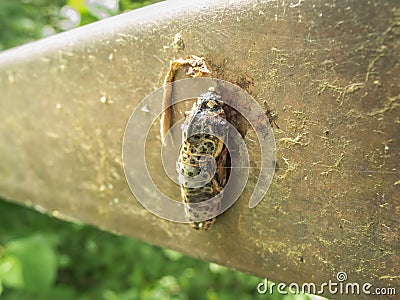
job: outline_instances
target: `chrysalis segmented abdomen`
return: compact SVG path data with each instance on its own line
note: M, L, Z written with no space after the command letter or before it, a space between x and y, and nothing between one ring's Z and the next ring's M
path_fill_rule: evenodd
M181 188L182 198L185 205L185 212L189 220L191 220L191 226L196 229L208 229L215 220L215 216L219 214L223 195L222 191L229 176L229 156L228 151L224 143L228 133L228 127L226 126L225 113L221 99L219 95L213 92L208 92L200 96L192 109L188 112L183 127L183 142L181 146L177 163L177 169L179 181ZM202 167L207 169L207 157L212 158L215 162L215 169L211 178L210 172L201 172ZM215 197L211 203L205 203L203 206L198 204L213 198ZM190 184L195 177L197 184L194 187ZM204 221L194 221L200 217L207 219ZM190 204L197 203L196 209Z

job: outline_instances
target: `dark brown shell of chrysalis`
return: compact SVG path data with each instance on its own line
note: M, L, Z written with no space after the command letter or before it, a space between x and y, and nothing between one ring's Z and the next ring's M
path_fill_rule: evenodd
M213 91L211 91L200 95L190 111L186 112L186 116L182 126L183 136L183 142L180 149L177 164L177 170L183 202L185 203L185 212L189 220L194 220L200 216L208 218L204 221L194 221L190 223L191 227L198 229L208 229L215 220L215 216L221 211L221 203L223 195L222 191L229 177L230 158L228 150L225 144L228 134L228 127L226 119L226 109L219 95ZM216 163L216 168L214 176L210 178L209 174L202 174L201 178L201 186L197 187L188 187L187 182L192 178L200 174L203 161L204 155L208 155L214 159ZM193 208L191 203L200 203L208 200L214 197L216 198L211 202L199 207Z

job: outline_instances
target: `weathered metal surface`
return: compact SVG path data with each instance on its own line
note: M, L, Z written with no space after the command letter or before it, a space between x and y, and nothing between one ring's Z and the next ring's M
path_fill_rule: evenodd
M397 0L369 1L168 1L106 20L15 49L0 54L0 178L0 196L51 212L54 216L78 219L105 229L139 238L151 243L172 248L203 259L216 262L276 281L321 283L334 280L337 272L346 271L351 282L370 282L375 286L396 286L400 293L400 174L400 8ZM279 129L275 128L278 169L269 191L259 206L249 210L247 203L257 178L257 172L252 173L248 186L237 203L207 232L197 232L185 225L165 221L147 212L133 197L125 181L121 159L121 142L128 118L141 99L161 85L171 59L193 54L204 57L213 68L213 76L244 86L260 104L267 100L269 107L277 113ZM163 181L157 150L149 153L149 168L157 180ZM256 168L259 149L250 132L246 137ZM165 184L167 194L179 196L177 185ZM147 142L151 149L159 149L160 138L155 136ZM176 33L181 33L185 48L176 46L173 42Z

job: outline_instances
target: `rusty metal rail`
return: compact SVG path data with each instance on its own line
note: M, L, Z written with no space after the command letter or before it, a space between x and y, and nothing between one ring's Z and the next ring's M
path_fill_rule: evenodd
M370 1L223 1L167 1L0 53L0 196L49 212L56 217L80 220L113 232L124 234L279 282L313 282L318 284L334 279L339 270L347 273L349 282L370 282L375 286L400 288L400 176L399 172L400 150L400 9L396 0ZM237 203L220 217L211 230L197 233L186 225L166 221L149 213L133 197L124 177L121 155L122 138L130 114L143 98L161 85L171 60L186 55L197 55L205 58L216 77L243 86L258 102L276 112L278 128L274 128L277 150L277 169L271 186L260 205L253 209L247 207L258 173L251 173L248 185ZM159 163L159 151L148 151L149 168L156 181L163 182L164 174ZM246 137L253 166L257 167L260 150L251 131ZM164 182L165 193L180 196L176 184ZM155 134L148 142L148 149L159 149L160 140L156 129ZM177 33L181 34L180 46L173 42Z

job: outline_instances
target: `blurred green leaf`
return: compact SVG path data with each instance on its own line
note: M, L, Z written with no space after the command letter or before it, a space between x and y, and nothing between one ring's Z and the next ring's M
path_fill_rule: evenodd
M4 255L0 260L0 278L4 284L10 287L19 288L23 287L24 285L23 272L22 265L18 258L12 255Z
M79 12L86 12L87 10L86 3L85 5L85 0L69 0L67 1L67 5L68 5L75 9Z
M43 37L43 29L47 24L54 28L57 33L61 30L58 27L57 23L60 18L60 10L63 5L65 5L66 0L0 0L0 50L16 46L20 44L29 42Z
M5 252L6 256L13 257L20 262L23 275L24 288L30 291L39 291L47 289L52 285L56 278L57 264L56 254L51 243L51 239L41 234L36 234L26 238L18 239L8 243L5 247ZM15 264L16 269L17 264Z
M81 13L80 26L86 25L91 23L97 21L98 19L92 15L87 11L82 11Z
M176 261L182 258L183 256L182 254L176 251L169 249L163 249L163 253L164 253L166 257L173 261Z

